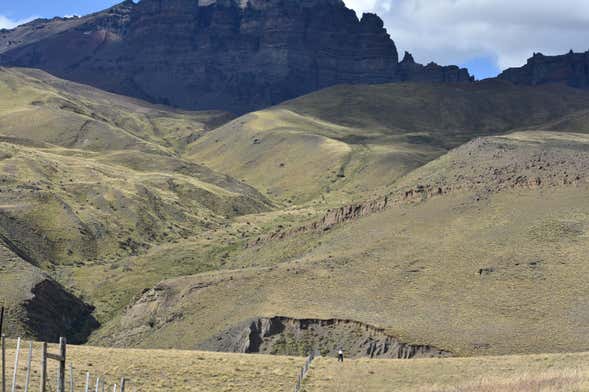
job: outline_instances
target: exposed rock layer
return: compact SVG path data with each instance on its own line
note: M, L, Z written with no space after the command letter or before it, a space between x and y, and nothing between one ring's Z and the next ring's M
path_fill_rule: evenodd
M13 337L20 336L29 337L48 342L57 342L62 335L67 338L70 343L79 344L85 342L92 331L98 328L99 324L92 314L94 310L92 306L85 303L54 280L22 258L0 239L0 303L7 307L6 322L4 326L4 332Z
M267 106L335 84L382 83L403 80L432 81L469 81L468 72L457 67L424 66L406 62L399 66L397 50L376 14L364 14L360 19L339 0L253 0L245 1L143 0L137 4L128 0L110 9L81 18L37 20L12 30L1 30L0 35L0 64L40 68L60 77L93 85L108 90L156 102L192 109L224 109L236 112L244 112Z
M381 329L355 321L333 319L329 320L307 319L296 319L285 317L274 317L270 318L260 318L235 327L213 339L206 347L220 351L250 353L258 353L288 355L307 355L312 351L317 350L323 355L336 355L340 347L349 357L393 358L402 359L451 356L449 352L428 345L410 344L402 342L398 339L388 335Z
M25 323L34 333L37 338L44 341L54 342L58 341L60 336L66 336L69 342L75 344L85 343L91 332L99 327L99 323L92 315L94 308L68 292L53 280L45 279L35 286L32 291L33 297L24 304L27 316Z
M433 62L426 65L419 64L415 62L413 56L409 53L405 51L405 55L398 68L398 73L400 81L431 82L436 82L440 83L447 82L469 82L474 80L467 69L456 66L441 66Z
M516 84L527 85L537 85L551 83L564 83L572 87L589 89L589 51L584 53L575 53L571 51L568 54L556 56L546 56L540 53L536 53L527 62L527 64L520 68L511 68L503 72L498 78L508 80Z
M574 186L588 182L589 162L589 147L587 139L583 136L575 134L558 134L546 132L523 132L504 137L489 137L477 138L451 151L447 155L432 163L416 170L400 181L393 192L380 198L343 206L329 210L319 219L298 227L275 231L258 237L248 243L248 247L261 246L267 241L284 239L294 235L310 232L325 232L340 224L355 220L402 204L422 202L431 198L454 193L470 192L477 201L488 197L492 194L503 191L522 189L538 189L565 186ZM438 168L439 162L443 162L443 171Z

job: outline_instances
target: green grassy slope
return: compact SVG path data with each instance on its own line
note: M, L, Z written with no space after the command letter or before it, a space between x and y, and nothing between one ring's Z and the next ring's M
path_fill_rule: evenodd
M589 140L582 125L589 103L585 92L559 87L523 88L500 82L487 82L471 85L427 85L339 86L230 121L224 113L193 113L168 110L56 79L35 70L0 70L0 230L4 240L86 302L96 306L95 316L103 325L90 341L110 345L170 348L204 348L221 333L254 318L278 315L299 318L356 320L382 329L408 343L427 344L464 355L589 349L585 344L584 273L583 255L587 253ZM326 230L291 230L322 215L326 208L387 195L390 201L388 209ZM252 242L282 228L286 238Z
M47 142L65 147L80 148L98 151L110 150L133 149L162 154L170 154L197 138L205 131L222 123L230 118L229 114L221 112L189 112L177 111L152 105L130 98L107 93L90 87L58 79L38 70L6 68L0 68L0 130L2 135L31 139L40 142Z
M499 81L486 81L475 84L399 84L368 86L336 86L287 102L276 107L246 115L214 130L187 147L186 157L246 181L276 200L287 204L322 199L332 204L370 197L410 171L442 155L448 150L478 136L500 134L513 129L540 125L576 111L587 108L589 96L584 92L559 86L540 88L523 88Z
M587 313L582 299L588 295L584 282L587 266L589 215L587 166L589 162L589 138L582 134L524 132L506 136L476 140L411 173L392 194L393 206L383 211L335 228L321 235L312 232L274 241L245 252L260 265L246 269L215 272L165 281L156 287L156 295L147 294L118 319L106 326L94 339L109 344L166 347L195 347L229 327L254 317L281 315L297 318L350 319L381 327L408 342L433 344L459 355L522 353L584 350L588 348L586 338ZM442 194L421 194L406 198L406 190L430 186L442 185ZM286 249L290 249L288 257L276 256ZM157 320L156 328L150 327L150 320Z
M165 256L154 249L161 245L169 247L188 239L199 244L217 230L222 230L231 223L232 217L269 210L273 206L257 190L235 179L179 157L185 145L228 119L229 114L218 112L182 112L107 93L85 86L59 80L40 71L21 69L0 69L0 233L3 241L22 255L26 261L49 273L77 293L100 305L97 315L107 319L113 310L125 306L133 295L163 278L217 268L219 264L196 261L175 266L174 250ZM140 274L128 260L151 252L159 254L158 259L147 257L148 265L159 270L155 274ZM139 276L127 285L121 285L108 292L97 289L100 277L115 279L122 276ZM0 302L8 301L7 295L1 294ZM10 261L0 257L1 267ZM28 279L23 275L13 281ZM178 253L185 249L178 244Z

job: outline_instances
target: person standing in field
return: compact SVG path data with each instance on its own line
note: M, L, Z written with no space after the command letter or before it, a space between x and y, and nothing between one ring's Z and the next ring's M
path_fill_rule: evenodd
M344 360L344 354L342 349L340 348L338 352L338 362L343 362Z

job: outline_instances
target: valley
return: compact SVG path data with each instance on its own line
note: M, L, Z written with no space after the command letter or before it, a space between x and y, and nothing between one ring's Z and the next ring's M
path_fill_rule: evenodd
M183 146L166 141L167 130L140 137L157 147L123 145L111 148L57 145L53 139L31 139L25 130L8 132L4 138L3 237L22 257L93 306L100 326L89 338L91 343L127 347L229 350L217 337L228 331L239 333L249 321L280 316L291 319L349 320L378 328L402 344L432 346L454 355L533 353L583 350L584 320L576 299L582 296L582 256L585 250L588 137L568 119L583 118L589 100L583 91L557 86L542 88L506 87L504 81L461 86L392 85L336 87L232 120L210 129L195 130L194 141ZM432 114L442 95L456 95L444 112L451 111L452 123L445 124L433 116L412 127L422 110ZM33 86L48 79L61 95L75 87L45 75L35 81L28 70L9 70L10 78L21 77ZM176 132L176 122L203 113L159 112ZM146 105L144 111L165 109L113 96L125 105ZM324 333L333 346L343 339L336 331ZM511 115L504 118L504 100L512 96ZM421 97L424 108L411 113L416 95ZM0 120L33 104L21 99L21 104ZM69 109L55 109L57 118L70 115ZM67 98L77 105L84 99L79 95ZM532 328L538 318L544 319L541 330ZM474 116L475 102L481 102L480 116ZM305 344L295 332L294 347ZM376 109L379 103L390 108L386 113ZM489 296L496 298L493 307L486 304ZM88 87L84 95L101 94ZM356 143L355 133L368 139ZM494 329L484 328L493 319Z
M427 392L588 390L589 263L589 54L544 55L536 52L522 68L513 67L492 78L477 80L466 67L417 63L408 51L400 62L396 45L377 14L358 15L341 0L128 0L89 15L36 19L0 32L0 305L6 308L1 331L8 336L8 356L14 355L17 337L33 341L36 350L67 337L72 373L83 380L86 371L108 378L109 386L123 375L140 391L290 391L302 376L300 391L404 391ZM55 368L50 368L50 392L55 385ZM340 350L346 355L343 364L336 359ZM35 367L33 383L41 382Z

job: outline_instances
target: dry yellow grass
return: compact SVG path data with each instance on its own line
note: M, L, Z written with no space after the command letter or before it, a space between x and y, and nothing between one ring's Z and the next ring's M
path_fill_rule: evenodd
M74 368L75 390L83 390L87 370L91 373L91 384L95 385L96 377L101 376L111 388L114 383L119 383L120 377L125 376L128 381L128 391L148 391L251 392L271 392L289 390L294 386L298 369L304 364L304 358L266 356L262 355L230 354L192 351L162 350L115 349L86 346L68 346L68 369L70 361ZM39 390L40 344L35 343L31 386L33 390ZM24 382L26 371L26 355L28 351L28 342L21 345L21 360L19 366L19 384L24 391ZM9 386L12 376L16 341L9 340L7 354ZM48 369L49 377L48 383L50 392L55 390L57 379L57 363L50 360ZM57 345L50 345L49 352L57 352ZM67 379L69 384L69 369Z
M342 365L333 358L318 358L313 364L304 385L304 392L508 392L589 391L589 353L572 354L543 354L539 355L407 360L373 360L367 359L347 360ZM83 390L86 370L91 373L91 384L95 384L96 376L101 376L111 386L124 375L128 380L128 391L183 391L216 392L221 391L266 392L290 391L294 385L297 372L304 362L304 358L242 354L230 354L194 351L118 349L85 346L68 346L68 358L73 365L76 390ZM40 344L35 342L32 380L31 385L34 391L39 384L39 362ZM19 371L19 386L24 386L26 356L28 344L22 343ZM8 365L7 372L10 386L16 341L9 339L7 353ZM48 383L52 392L55 388L57 367L55 362L50 361ZM57 352L57 347L50 344L50 352Z
M570 371L562 371L542 372L535 374L523 374L519 376L508 378L483 379L479 381L460 386L448 388L424 388L421 392L494 392L498 391L507 392L547 392L551 391L570 392L575 392L583 390L587 390L589 386L586 379L579 371L572 370Z
M335 360L322 358L315 361L305 383L305 392L446 392L534 392L561 391L568 392L589 390L589 353L559 354L445 359L401 360L370 360L366 359L347 361L342 365Z

